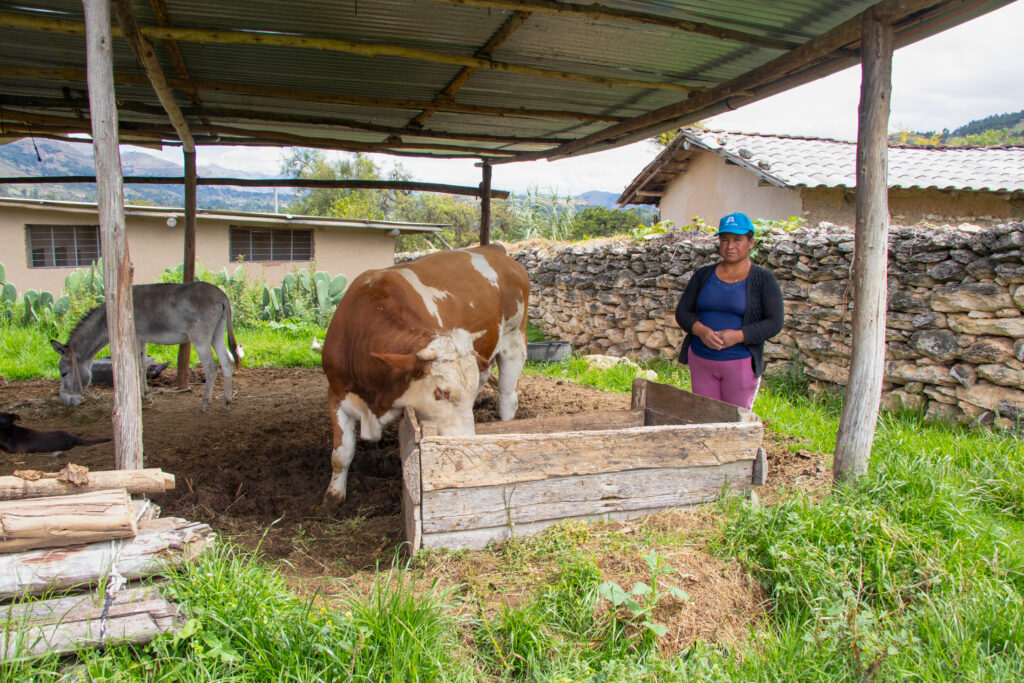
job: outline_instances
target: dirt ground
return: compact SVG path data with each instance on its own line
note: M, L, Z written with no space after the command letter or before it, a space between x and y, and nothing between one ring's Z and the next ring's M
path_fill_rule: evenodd
M402 540L400 468L396 425L388 426L380 443L359 442L349 478L347 501L331 515L322 515L317 506L330 478L331 430L326 408L326 380L321 370L240 368L235 376L235 395L230 411L219 411L217 393L208 413L194 415L202 387L202 371L193 370L191 391L175 391L173 368L152 381L143 410L145 467L157 467L176 476L177 488L154 499L165 515L206 522L223 536L281 562L281 570L300 592L323 590L324 581L366 581L379 562L386 563ZM674 630L684 644L694 637L735 640L763 610L761 590L742 571L704 553L697 546L670 558L686 581L681 585L694 597ZM60 404L55 379L0 384L0 410L21 414L23 426L39 429L65 429L79 436L111 436L112 388L91 386L83 405L73 409ZM517 419L629 408L629 398L546 377L522 376ZM766 502L792 486L814 492L828 483L822 454L792 453L768 431L765 444L769 462L768 484L760 493ZM0 452L0 476L24 469L56 471L70 461L97 471L115 467L111 442L73 449L55 457L49 454L12 455ZM426 561L426 569L457 583L480 571L480 556L455 563L443 557ZM706 515L675 512L659 515L650 523L682 528L692 525L697 537L709 523ZM495 392L487 386L474 407L476 422L496 421ZM628 577L639 557L602 559L602 572ZM628 531L635 521L620 524ZM698 610L697 594L704 596Z

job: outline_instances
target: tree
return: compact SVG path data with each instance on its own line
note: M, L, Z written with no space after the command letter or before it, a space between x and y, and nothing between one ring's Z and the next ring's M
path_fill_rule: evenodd
M290 206L290 210L298 214L379 220L390 220L394 218L394 211L402 196L409 193L393 190L345 189L335 188L317 188L301 193ZM341 157L332 163L321 150L294 148L284 163L283 172L294 178L334 180L409 180L411 176L398 164L389 169L379 166L370 158L360 153Z
M642 225L642 221L636 212L630 210L612 209L601 207L589 207L582 210L576 219L572 235L576 239L587 237L602 237L620 234L626 234Z
M395 219L410 222L445 224L440 236L449 244L459 248L475 243L479 238L480 209L479 200L437 193L410 193L398 198L395 214ZM421 250L431 246L427 237L418 235L400 237L399 250Z

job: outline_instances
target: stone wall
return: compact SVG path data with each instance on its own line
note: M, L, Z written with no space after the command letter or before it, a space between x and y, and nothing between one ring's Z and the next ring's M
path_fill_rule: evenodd
M984 229L974 226L891 229L889 246L888 323L883 407L924 408L929 418L1012 426L1024 417L1024 227L1015 222ZM550 337L570 341L577 351L634 357L675 356L683 334L674 321L674 308L693 270L717 259L717 239L707 234L675 232L642 243L606 241L521 250L512 254L531 272L530 316ZM782 332L765 346L768 374L788 367L806 374L815 390L835 387L846 382L850 350L850 272L854 240L853 230L825 223L816 228L771 232L757 260L773 270L785 297L786 323Z

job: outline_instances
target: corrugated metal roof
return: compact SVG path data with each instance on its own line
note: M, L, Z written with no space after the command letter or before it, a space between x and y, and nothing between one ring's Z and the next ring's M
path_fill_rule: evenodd
M965 7L962 0L778 0L766 4L739 0L613 0L599 4L551 0L306 0L297 3L262 0L137 0L131 5L198 143L288 145L440 156L475 156L498 161L555 158L616 146L750 102L852 64L859 44L859 14L874 6L893 22L898 45L909 43L1006 4L1008 0L979 0ZM57 137L89 130L85 83L84 14L80 0L31 0L0 6L0 140L32 135ZM128 41L114 33L114 64L122 139L174 142L176 135ZM171 50L177 45L188 73L177 73ZM167 22L154 11L163 3Z
M830 139L707 130L686 127L674 141L635 178L619 199L620 203L644 203L646 195L648 203L656 203L654 192L662 192L674 176L685 172L685 163L694 150L705 150L746 168L768 182L784 187L856 187L856 143ZM910 189L914 188L1003 192L1024 192L1024 147L990 148L929 148L890 146L888 152L888 184L890 188ZM669 164L676 164L673 170L665 170Z

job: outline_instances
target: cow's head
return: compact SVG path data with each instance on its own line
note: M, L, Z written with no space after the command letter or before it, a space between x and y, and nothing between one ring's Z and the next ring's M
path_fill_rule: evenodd
M461 328L437 334L426 347L415 353L407 354L370 354L374 357L388 364L400 379L408 379L408 390L393 403L395 407L412 407L423 420L437 424L439 435L469 435L474 433L472 408L480 385L480 374L489 367L488 361L474 351L473 343L483 332L472 335Z
M92 357L79 357L72 348L59 342L55 339L51 339L51 345L60 356L59 369L61 379L59 392L61 401L66 405L77 406L82 403L84 392L91 382L92 377L91 373Z

